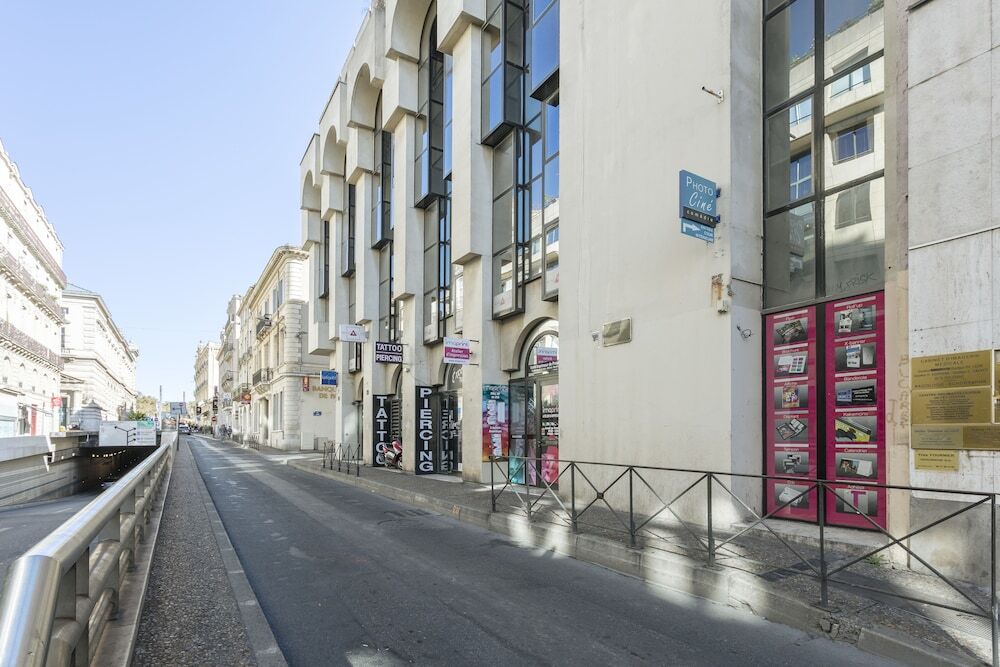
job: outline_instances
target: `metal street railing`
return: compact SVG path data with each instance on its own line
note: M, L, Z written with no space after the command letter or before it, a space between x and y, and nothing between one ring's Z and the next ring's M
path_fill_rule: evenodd
M626 534L630 548L665 537L654 528L666 518L683 537L685 551L700 554L708 566L716 566L719 556L742 558L736 541L757 529L778 540L794 558L795 566L782 568L814 579L819 582L820 607L830 609L829 585L852 588L984 619L990 626L993 666L1000 665L1000 612L997 581L997 493L880 484L855 480L847 482L788 476L746 474L703 470L546 459L510 456L490 458L491 509L498 512L498 502L507 495L516 501L505 509L524 514L530 522L544 517L567 526L575 533L587 528ZM910 539L982 507L988 514L990 540L988 593L944 574L913 546ZM835 493L846 486L882 491L883 497L890 492L915 492L962 500L963 506L902 535L893 535L860 509L851 495ZM901 549L932 576L951 597L923 597L873 585L866 577L851 581L837 575L860 563L870 563L888 549ZM844 558L843 553L831 558L827 506L832 499L853 516L863 517L864 527L882 536L887 542ZM811 559L767 523L770 519L783 519L782 511L812 497L817 499L816 545L819 557ZM747 500L734 490L737 485L759 489L767 482L795 483L795 493L782 498L770 512L756 511ZM742 521L721 521L717 515L726 500ZM663 484L652 483L655 476L673 477ZM588 524L584 519L603 512L598 522ZM652 509L641 513L636 508L640 501Z
M349 474L353 471L356 476L360 476L360 470L363 462L361 445L355 444L335 443L327 441L323 448L323 460L322 465L323 469L337 470Z
M0 666L87 665L92 659L106 623L117 612L119 592L149 518L153 501L165 477L173 451L169 444L157 449L145 460L13 563L9 571L0 604Z

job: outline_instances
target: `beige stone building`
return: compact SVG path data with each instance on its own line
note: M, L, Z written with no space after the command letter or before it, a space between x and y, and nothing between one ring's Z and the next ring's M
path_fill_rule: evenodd
M323 358L311 354L306 345L308 307L306 278L307 256L301 249L290 246L280 246L273 253L255 284L248 289L239 304L240 331L238 335L236 385L240 392L234 431L243 439L286 450L310 450L319 448L334 435L329 415L333 407L332 397L320 390L320 371L325 367Z
M101 295L73 284L67 284L60 298L65 322L62 334L62 354L65 364L61 385L66 426L81 422L81 409L98 407L104 420L123 420L127 412L135 408L137 395L136 386L136 363L139 353L138 348L129 341L113 319L110 311Z
M0 425L0 437L47 434L59 428L61 411L60 383L63 363L60 351L60 333L64 321L59 299L67 280L62 268L63 245L40 205L36 202L30 189L24 183L12 158L0 143L0 301Z

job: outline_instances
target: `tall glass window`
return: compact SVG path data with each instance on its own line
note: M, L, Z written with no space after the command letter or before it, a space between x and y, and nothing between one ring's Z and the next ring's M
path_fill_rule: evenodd
M525 76L523 84L529 94L522 95L519 116L525 123L517 126L513 136L505 136L494 148L493 207L494 244L493 249L493 315L499 317L522 311L524 283L543 277L543 299L558 298L559 274L559 93L558 86L559 0L533 0L524 3L523 8L530 20L524 26L524 43L529 45L524 61Z
M377 101L373 135L375 172L373 178L371 209L372 231L372 247L380 248L392 239L392 214L391 207L393 172L392 168L393 134L383 129L382 120L381 92Z
M521 123L524 80L525 42L525 2L521 0L488 0L487 5L488 18L483 29L482 102L482 140L484 144L495 145L512 129Z
M765 207L764 216L765 258L765 307L769 309L880 289L884 282L884 29L882 0L764 0Z
M319 298L325 298L329 295L330 277L330 265L329 261L330 245L330 220L322 220L322 238L320 248L320 260L321 266Z
M451 134L453 114L452 99L453 70L451 57L438 49L436 23L436 6L433 2L426 18L421 50L419 91L421 109L417 119L422 125L417 147L417 206L424 207L423 316L423 339L426 344L441 341L447 332L447 323L452 313L451 290L453 269L451 265L451 200L452 148Z
M356 188L354 184L347 184L347 209L342 226L343 242L342 240L343 262L343 271L342 275L345 277L353 276L355 271L356 201Z
M416 206L423 208L429 205L435 196L445 196L444 180L450 169L450 159L445 158L450 137L446 135L446 124L450 134L450 110L446 109L450 88L449 78L451 65L450 57L437 49L436 7L432 5L427 17L421 49L418 84L419 108L417 118L418 129L414 176L415 180Z

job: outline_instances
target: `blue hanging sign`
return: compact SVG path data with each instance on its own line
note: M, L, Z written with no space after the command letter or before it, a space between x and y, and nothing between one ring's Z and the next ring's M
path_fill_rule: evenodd
M322 370L321 373L321 385L334 386L338 385L338 375L336 371L330 370Z
M714 182L682 169L679 174L679 198L680 218L714 228L720 221L717 206L717 200L719 196L719 190Z
M681 233L707 242L714 243L715 237L714 228L698 223L685 220L681 220Z

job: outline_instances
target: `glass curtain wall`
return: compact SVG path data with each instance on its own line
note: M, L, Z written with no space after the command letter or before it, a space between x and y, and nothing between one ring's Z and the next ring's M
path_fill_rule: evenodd
M417 207L424 208L423 341L428 344L441 341L447 332L447 324L452 312L452 293L453 269L451 263L452 210L451 205L452 175L452 148L451 135L453 112L452 90L453 80L452 57L438 50L436 20L436 5L432 4L427 16L422 39L418 86L419 100L417 152L415 168Z
M500 72L511 75L504 83L505 91L516 81L518 94L504 98L504 105L512 98L519 102L517 114L510 114L506 106L497 107L499 111L484 112L483 141L494 145L493 164L493 317L498 318L524 311L524 286L531 281L542 277L542 298L554 300L558 297L559 275L559 91L558 86L559 0L538 0L515 3L502 2L495 5L503 20L492 20L484 30L484 108L499 105L496 97L486 97ZM515 69L504 69L510 61L511 52L519 57ZM489 119L502 117L508 120L496 126Z
M881 289L884 282L885 197L884 192L884 33L882 0L765 0L764 40L765 174L765 309L772 309Z

